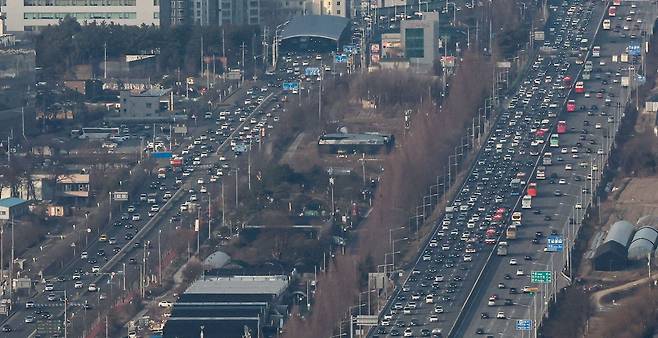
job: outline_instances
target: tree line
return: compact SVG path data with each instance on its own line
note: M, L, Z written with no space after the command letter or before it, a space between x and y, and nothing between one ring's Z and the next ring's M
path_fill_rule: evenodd
M229 67L236 66L242 57L242 44L246 53L245 64L253 60L252 55L260 55L259 26L239 26L205 27L187 25L168 27L146 26L124 26L111 23L98 23L94 22L81 24L74 19L67 17L55 25L48 26L35 38L36 60L37 66L44 68L44 73L54 78L58 78L66 74L70 67L78 64L97 63L103 60L106 46L108 59L119 58L126 54L159 53L158 64L159 72L170 72L179 71L183 74L197 73L200 69L201 51L201 41L203 36L203 50L206 57L226 55ZM216 62L217 69L222 69L221 64Z

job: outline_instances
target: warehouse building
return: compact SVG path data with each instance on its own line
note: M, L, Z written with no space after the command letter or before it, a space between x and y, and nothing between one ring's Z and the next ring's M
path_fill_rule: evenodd
M289 277L282 275L272 276L244 276L206 277L194 282L178 300L173 306L171 314L164 327L163 338L184 338L215 337L221 332L221 337L241 337L248 333L252 337L270 337L277 333L282 326L287 313L286 307L280 305L281 298L289 284Z
M623 220L615 223L611 226L603 242L597 249L593 258L594 268L597 270L611 271L625 268L627 265L628 248L634 232L634 225L627 221Z
M650 226L646 226L638 229L633 237L628 249L628 260L639 260L648 259L648 255L653 254L658 236L658 230Z

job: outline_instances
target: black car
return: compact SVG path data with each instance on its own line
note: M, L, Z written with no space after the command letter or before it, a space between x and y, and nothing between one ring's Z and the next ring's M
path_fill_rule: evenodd
M12 332L12 327L7 324L6 324L2 326L1 331L4 332Z
M487 312L482 312L481 315L481 319L486 319L490 318Z
M484 329L482 328L477 328L476 330L476 334L484 334Z

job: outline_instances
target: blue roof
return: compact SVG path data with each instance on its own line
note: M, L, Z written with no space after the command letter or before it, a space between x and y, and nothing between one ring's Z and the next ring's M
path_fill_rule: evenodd
M319 37L338 41L345 30L348 27L349 19L343 17L330 15L308 15L304 16L298 16L291 19L289 23L285 26L281 35L281 40L284 40L297 37Z
M0 199L0 207L4 207L9 208L28 202L25 200L20 198L12 197L11 197L9 198Z

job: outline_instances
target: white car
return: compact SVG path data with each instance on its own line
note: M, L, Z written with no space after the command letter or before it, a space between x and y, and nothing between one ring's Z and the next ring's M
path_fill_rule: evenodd
M471 262L472 260L472 256L468 254L466 254L465 256L464 254L463 261L466 262Z
M564 178L560 179L559 179L558 183L562 185L567 184L566 179L562 179Z
M572 170L572 165L570 164L566 164L565 166L565 170Z
M434 308L434 312L437 313L443 313L444 311L443 307L438 305Z
M91 269L92 274L93 273L96 273L100 271L100 267L98 266L93 266Z
M600 123L596 123L595 125L595 129L601 129L601 127L602 127Z
M76 281L74 285L74 288L77 289L82 289L83 287L83 283L80 281Z
M521 269L517 269L516 274L518 276L524 276L524 271Z
M44 290L47 291L53 291L54 289L54 285L49 283L50 284L46 284Z
M162 301L158 303L158 306L162 308L169 308L173 306L173 303L169 301Z
M511 258L509 261L509 264L512 265L517 265L518 263L516 259L515 258Z
M502 311L498 311L500 312L497 312L496 318L499 319L506 319L506 316L504 312Z
M88 290L90 292L94 292L98 291L97 286L96 288L96 284L92 284L94 283L90 284L89 283Z
M432 315L430 315L429 320L429 322L438 322L438 316L434 314Z

